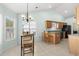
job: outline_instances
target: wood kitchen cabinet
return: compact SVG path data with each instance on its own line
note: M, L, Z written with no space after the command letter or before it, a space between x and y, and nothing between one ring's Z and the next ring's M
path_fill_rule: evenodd
M50 21L46 21L46 28L51 28L52 26L52 22Z
M49 28L53 28L53 27L58 29L62 29L64 24L65 23L61 22L51 21L47 20L45 24L47 30Z
M48 35L52 36L52 42L55 44L60 42L60 32L53 32Z
M64 24L65 23L59 22L58 25L58 29L62 29Z
M60 32L51 32L45 33L44 31L44 41L47 42L55 44L60 42Z
M55 33L55 43L54 41L55 44L60 42L60 33L56 32L58 33Z

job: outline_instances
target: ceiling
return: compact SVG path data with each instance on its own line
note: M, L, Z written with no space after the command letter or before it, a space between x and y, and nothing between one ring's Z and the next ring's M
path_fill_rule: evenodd
M50 9L57 12L58 13L62 15L66 18L74 15L76 6L79 5L78 3L30 3L29 2L28 7L29 12L39 11L50 10ZM3 5L17 13L26 13L27 11L27 4L25 3L4 3Z

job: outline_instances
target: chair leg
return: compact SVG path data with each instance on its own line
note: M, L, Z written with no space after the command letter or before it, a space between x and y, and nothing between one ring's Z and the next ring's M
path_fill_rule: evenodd
M33 53L32 51L34 57L34 47L33 49Z
M24 48L21 48L21 56L24 56Z
M23 57L25 55L24 52L24 47L23 50Z
M22 46L21 48L21 57L22 55Z

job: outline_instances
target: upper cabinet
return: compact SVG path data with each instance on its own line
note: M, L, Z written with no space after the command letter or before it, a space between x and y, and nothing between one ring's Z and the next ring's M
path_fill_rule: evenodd
M46 21L46 28L52 28L52 22L50 21Z
M50 21L47 20L45 24L46 26L46 28L51 28L62 29L64 24L63 22L62 22Z
M76 10L76 23L79 24L79 7L77 7Z
M59 22L58 25L58 29L62 29L64 24L63 22Z

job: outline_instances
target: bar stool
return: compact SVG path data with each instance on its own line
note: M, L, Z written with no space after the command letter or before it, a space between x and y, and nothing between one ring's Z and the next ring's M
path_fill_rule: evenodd
M21 36L21 56L24 56L25 54L32 53L33 57L34 55L34 34L29 34Z

